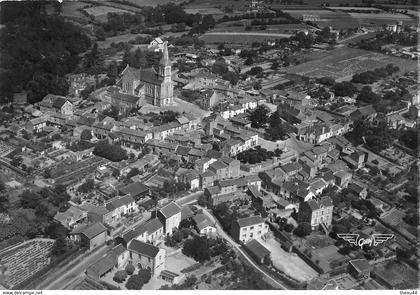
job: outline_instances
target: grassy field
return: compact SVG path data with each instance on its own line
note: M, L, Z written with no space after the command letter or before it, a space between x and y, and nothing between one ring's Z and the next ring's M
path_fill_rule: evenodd
M108 6L93 6L95 7L86 8L83 10L87 13L92 16L97 20L102 21L106 21L107 19L107 14L110 13L121 13L119 14L126 13L134 13L131 11L129 11L121 9Z
M173 2L173 3L180 4L184 2L183 0L127 0L127 2L129 2L137 6L141 7L146 6L150 6L154 7L158 5L164 5Z
M290 37L291 34L285 34L269 32L261 31L254 32L213 32L207 33L199 38L210 44L218 43L235 44L250 44L253 42L262 42L268 40L273 40Z
M386 55L359 49L343 47L328 52L318 53L314 53L315 55L314 60L295 66L289 67L286 70L287 72L312 77L318 77L329 76L339 81L346 80L350 80L353 74L362 72L385 66L390 63L392 63L400 68L401 72L411 71L417 69L417 65L415 61ZM310 55L307 56L310 60Z
M351 17L358 21L362 25L379 25L379 26L387 24L393 24L398 21L402 21L404 25L415 25L416 23L415 19L403 14L395 13L388 13L385 12L381 13L348 13Z
M294 17L300 19L302 15L312 15L320 17L320 21L316 21L317 24L322 27L327 26L331 26L337 29L353 28L359 26L359 22L348 13L332 11L324 9L300 10L291 10L285 9L287 10L283 10L288 13Z
M122 34L124 35L119 35L112 37L106 38L105 41L98 41L98 47L101 48L105 48L110 47L111 43L115 43L116 44L120 42L127 42L131 40L133 40L137 37L145 37L149 35L145 34Z

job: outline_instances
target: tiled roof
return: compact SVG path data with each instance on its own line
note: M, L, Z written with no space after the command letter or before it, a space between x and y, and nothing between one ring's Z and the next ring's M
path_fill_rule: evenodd
M96 223L82 231L82 234L86 236L89 239L91 239L106 231L107 230L105 226L101 223Z
M134 182L134 183L128 185L118 190L124 194L128 194L132 196L146 192L149 188L148 186L142 183L138 182Z
M238 219L237 222L238 223L240 227L244 227L253 225L258 224L264 223L264 219L260 216L249 216L251 217L242 218Z
M144 225L147 230L148 234L149 234L153 233L157 231L161 228L163 228L163 226L159 219L158 218L154 218L149 221Z
M259 242L257 240L253 239L250 239L245 245L246 248L250 251L256 256L260 259L262 259L267 256L271 254L271 252Z
M118 196L110 200L110 202L106 204L106 208L111 211L116 209L122 206L127 205L131 203L135 202L135 201L131 195L127 195L119 197L120 196Z
M160 249L157 247L153 245L136 240L132 240L129 244L128 246L128 250L136 253L146 257L155 258L158 253Z
M181 207L175 203L174 202L170 202L170 203L163 207L159 210L162 214L163 215L167 218L168 218L177 214L181 212Z

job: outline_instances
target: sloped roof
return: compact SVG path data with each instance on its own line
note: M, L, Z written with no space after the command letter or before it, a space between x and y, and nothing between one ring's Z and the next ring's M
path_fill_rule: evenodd
M142 183L138 182L135 182L119 189L120 192L124 194L128 194L132 196L146 192L149 188L148 186Z
M122 206L135 202L135 201L131 195L128 194L120 197L118 196L110 200L110 202L106 204L106 208L111 211L112 210L114 210Z
M124 241L128 243L132 240L135 239L143 234L147 231L146 227L142 224L137 226L131 230L125 233L122 237Z
M105 256L101 258L94 263L90 266L88 267L87 272L89 273L93 273L99 277L103 275L109 271L115 266L117 265L117 260L116 256L112 253L110 253Z
M253 225L258 224L264 223L264 219L260 216L249 216L251 217L242 218L238 219L237 222L238 223L240 227L244 227Z
M167 218L169 218L179 213L181 213L182 210L180 206L177 204L173 202L170 202L170 203L166 205L159 210L162 214L163 215Z
M271 252L259 242L255 239L250 239L245 245L246 248L256 256L260 259L262 259L267 256L271 254Z
M157 247L153 245L137 240L132 240L129 244L127 248L128 250L147 257L154 258L158 253L160 249Z
M163 226L159 219L157 218L153 218L144 225L148 233L149 234L153 233L157 231L161 228L163 228Z
M82 233L84 235L89 239L91 239L108 230L107 229L102 223L96 223L92 225L83 230Z
M214 227L214 223L204 214L197 214L197 215L193 217L194 222L195 222L197 227L200 231L205 228L209 226L210 226Z

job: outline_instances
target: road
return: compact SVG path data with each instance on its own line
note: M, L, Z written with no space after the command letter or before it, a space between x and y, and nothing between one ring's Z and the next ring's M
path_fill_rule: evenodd
M198 206L201 210L202 209L204 214L209 217L212 222L214 222L216 228L221 237L225 239L227 241L239 252L246 258L249 264L250 264L265 277L268 281L272 283L272 286L276 286L280 289L288 289L284 285L278 282L278 281L268 274L257 264L251 259L249 258L247 253L241 249L240 245L233 240L223 229L219 222L218 221L206 208Z
M198 198L202 195L204 191L202 190L200 190L187 195L176 200L176 203L181 206L191 203L198 200Z
M99 249L85 257L82 258L80 262L77 262L73 267L72 265L70 269L63 267L60 269L46 280L39 284L37 289L46 290L60 290L64 289L75 280L92 264L100 258L106 254L110 247L104 246Z

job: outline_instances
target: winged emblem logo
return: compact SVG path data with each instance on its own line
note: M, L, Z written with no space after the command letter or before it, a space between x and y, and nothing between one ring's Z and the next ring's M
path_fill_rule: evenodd
M392 234L374 234L367 238L359 238L359 234L337 234L338 237L356 246L362 247L364 245L373 246L377 246L393 238L395 236Z

